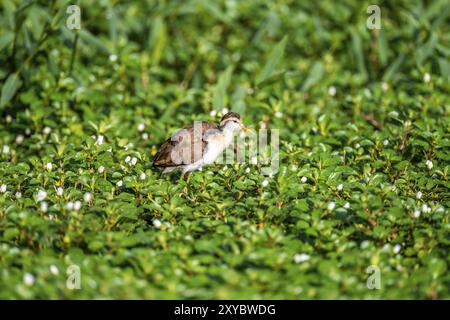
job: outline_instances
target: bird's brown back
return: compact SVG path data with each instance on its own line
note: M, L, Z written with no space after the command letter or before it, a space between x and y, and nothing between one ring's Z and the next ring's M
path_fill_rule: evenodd
M201 122L201 133L194 134L194 125L186 127L177 132L162 145L154 157L153 166L158 167L171 167L190 164L195 162L201 159L206 147L205 133L209 130L217 130L218 128L217 124L206 122ZM183 157L183 152L187 152L189 140L190 140L190 156ZM195 152L195 147L201 148L201 152ZM185 137L190 137L190 139L185 139ZM172 154L173 150L175 154ZM179 134L181 132L184 134Z

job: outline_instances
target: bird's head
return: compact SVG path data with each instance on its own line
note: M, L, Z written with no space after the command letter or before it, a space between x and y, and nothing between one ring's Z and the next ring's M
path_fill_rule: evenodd
M238 132L245 128L244 124L243 123L239 114L234 112L227 112L221 119L220 124L220 128L223 130L234 132Z

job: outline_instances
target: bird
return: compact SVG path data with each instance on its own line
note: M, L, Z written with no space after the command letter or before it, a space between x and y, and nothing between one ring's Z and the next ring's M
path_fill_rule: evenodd
M244 130L248 130L244 125L239 114L235 112L227 112L221 119L218 124L209 122L199 121L176 132L168 139L161 146L155 155L152 166L164 168L162 174L170 172L174 170L181 170L183 175L202 168L203 166L212 164L233 141L235 135Z

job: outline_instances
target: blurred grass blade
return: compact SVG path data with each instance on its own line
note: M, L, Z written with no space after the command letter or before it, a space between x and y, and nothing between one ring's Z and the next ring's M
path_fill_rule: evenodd
M402 54L390 65L386 71L383 76L383 80L385 81L389 81L392 80L394 75L397 74L398 71L404 59L404 55Z
M12 98L16 92L19 87L21 83L20 79L17 73L14 73L9 76L4 84L2 88L1 95L0 104L0 108L3 108Z
M355 31L353 31L352 34L352 48L354 56L355 57L359 73L361 73L367 80L367 71L366 69L364 56L365 56L362 44L362 40L359 34Z
M426 60L426 59L432 55L435 49L438 39L435 33L431 33L429 40L427 42L417 49L416 54L416 60L418 65L422 65Z
M217 3L213 1L207 0L202 0L197 2L210 14L216 18L227 24L231 24L231 20L229 16L223 12Z
M5 48L13 41L14 37L14 33L10 32L8 32L4 34L0 37L0 52Z
M385 32L382 28L381 30L378 30L377 45L377 50L379 61L382 66L386 66L386 65L388 61L388 45Z
M273 49L270 55L268 60L263 68L256 78L256 85L258 85L262 82L269 78L274 72L275 69L281 60L283 56L285 48L287 41L287 36L285 36Z
M233 66L229 66L220 76L217 84L214 89L213 96L213 108L216 110L221 110L226 104L226 91L229 85L231 78L231 77L233 70Z
M448 60L441 58L438 61L440 69L442 76L448 80L450 80L450 64Z
M163 20L161 16L157 16L152 24L152 29L149 43L151 50L151 61L152 65L158 65L159 62L163 54L164 49L167 41L167 34L165 25Z
M325 70L324 65L320 62L316 62L311 68L309 72L308 76L304 83L302 87L302 91L306 91L316 84L322 79L325 72Z
M98 38L96 37L88 31L81 29L79 32L80 37L86 44L91 46L104 53L109 55L111 52L109 48Z

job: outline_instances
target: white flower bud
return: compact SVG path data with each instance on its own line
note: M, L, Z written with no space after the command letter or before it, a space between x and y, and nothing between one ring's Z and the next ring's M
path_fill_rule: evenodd
M310 255L309 255L305 253L300 253L302 254L298 254L294 255L294 262L297 264L308 261L309 259L310 261Z
M35 281L35 277L31 274L30 273L26 273L23 277L23 283L27 286L31 286L33 285Z
M154 227L158 228L158 230L161 226L162 225L160 220L156 219L152 221L154 222L153 223Z
M86 203L90 203L90 202L92 199L91 193L90 192L86 192L83 197L83 198Z

